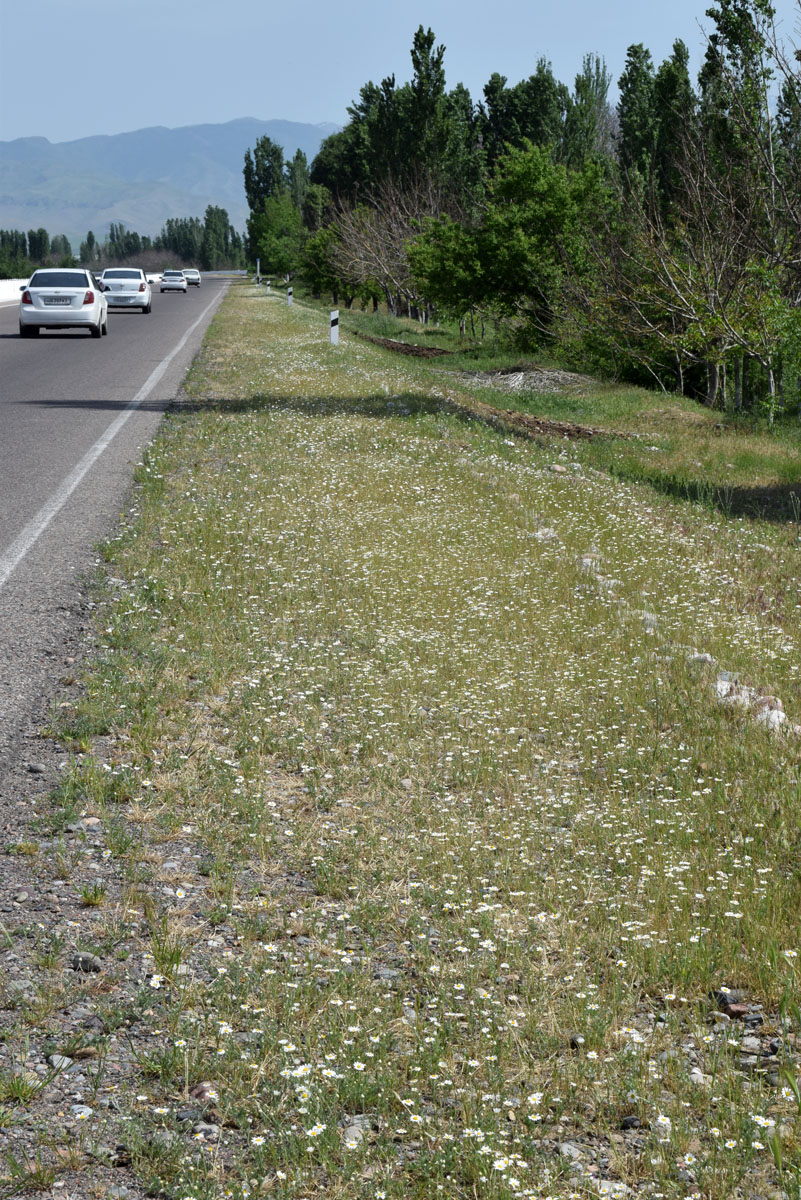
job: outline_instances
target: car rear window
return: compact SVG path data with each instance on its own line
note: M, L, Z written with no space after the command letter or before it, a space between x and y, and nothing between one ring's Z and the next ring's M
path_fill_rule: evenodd
M164 276L179 277L183 274L181 271L168 271L170 270L164 272Z
M139 270L127 269L113 269L104 271L104 278L123 279L139 279L141 274Z
M83 288L88 286L89 282L84 272L66 271L48 271L46 272L35 272L30 281L28 286L33 288L50 287Z

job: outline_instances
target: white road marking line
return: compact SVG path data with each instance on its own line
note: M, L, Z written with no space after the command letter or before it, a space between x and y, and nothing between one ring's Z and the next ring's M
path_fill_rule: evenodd
M167 357L157 366L126 408L113 422L51 495L46 503L15 539L0 557L0 590L4 586L12 574L76 489L84 477L135 411L149 395L163 376L172 360L184 346L193 332L220 298L218 294L189 328Z

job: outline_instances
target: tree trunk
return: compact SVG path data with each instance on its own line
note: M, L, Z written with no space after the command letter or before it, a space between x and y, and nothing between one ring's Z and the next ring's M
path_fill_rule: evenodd
M677 387L680 395L684 396L684 380L683 367L681 357L677 352L674 355L676 367L675 367Z
M720 379L719 363L707 359L706 367L707 379L706 404L711 408L715 407L718 391Z
M736 354L734 361L734 401L735 411L740 412L742 408L743 399L742 394L742 388L743 362L742 355Z

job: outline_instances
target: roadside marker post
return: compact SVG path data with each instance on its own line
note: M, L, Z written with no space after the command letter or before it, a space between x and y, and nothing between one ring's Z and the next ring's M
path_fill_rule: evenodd
M339 310L334 310L330 312L330 343L333 345L339 345Z
M268 279L265 284L266 288L266 294L270 294L271 281Z
M293 301L293 289L290 285L287 290L287 305L292 307Z
M257 258L256 263L256 286L261 286L260 265L260 258Z

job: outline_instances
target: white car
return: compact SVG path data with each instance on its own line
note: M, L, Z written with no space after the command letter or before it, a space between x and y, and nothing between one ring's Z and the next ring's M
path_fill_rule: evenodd
M151 313L152 290L144 272L138 268L116 267L105 269L100 277L105 289L107 302L110 308L138 308L144 313Z
M187 280L188 285L200 287L201 282L201 277L200 272L196 269L184 269L182 272Z
M20 337L37 336L40 329L88 328L92 336L99 338L108 332L108 307L102 284L85 268L44 268L35 271L27 285L23 285L19 309L19 323Z
M187 292L187 281L182 271L178 270L165 270L162 275L160 281L160 291L162 292L171 290Z

